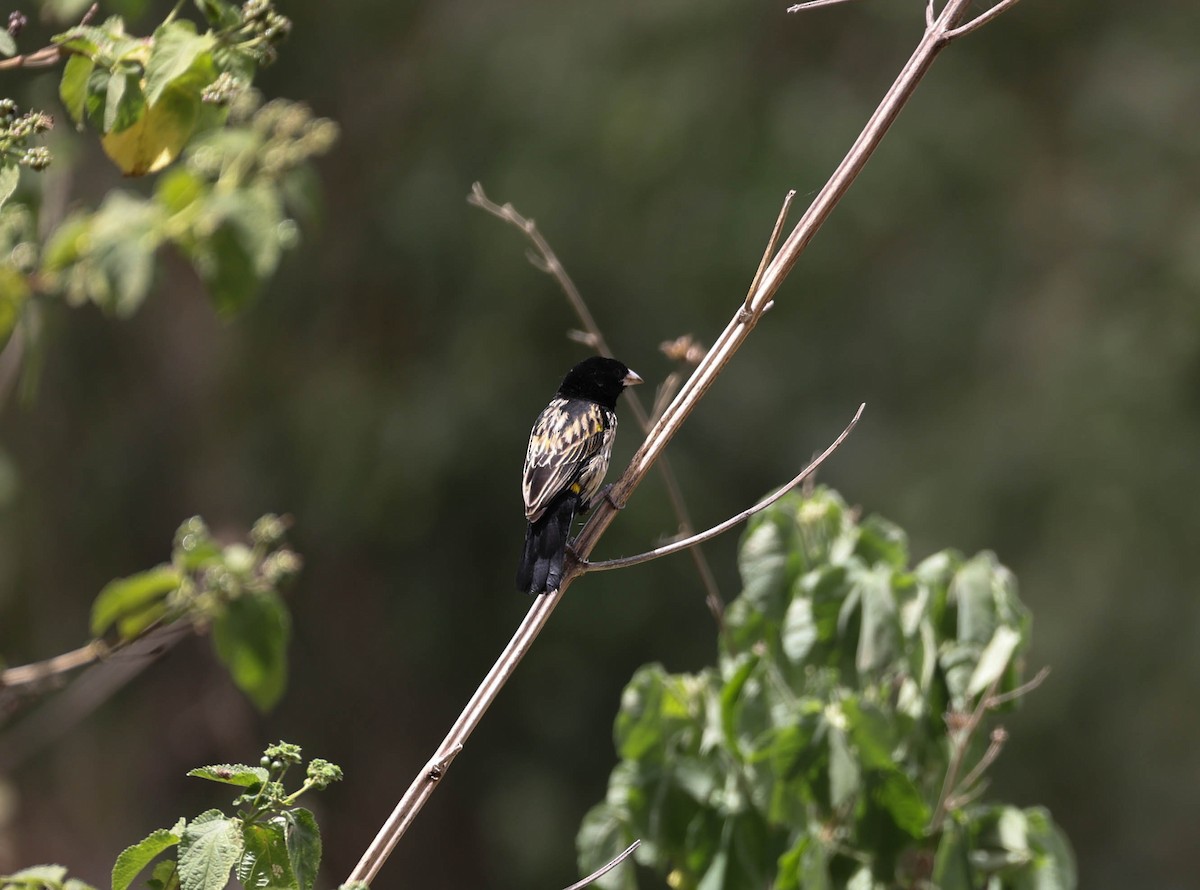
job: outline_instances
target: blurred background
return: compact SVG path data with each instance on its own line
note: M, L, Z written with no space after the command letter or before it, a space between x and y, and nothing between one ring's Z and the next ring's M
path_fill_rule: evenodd
M796 188L798 210L826 179L921 35L923 3L874 0L788 17L784 2L288 2L294 34L258 85L340 121L343 139L319 165L325 198L321 222L248 312L218 320L186 263L169 258L148 303L127 323L88 308L54 310L38 398L0 405L0 654L15 666L83 643L90 601L105 582L166 560L177 524L198 512L221 534L240 537L263 511L289 512L305 569L289 595L294 619L290 689L274 713L259 717L212 658L208 639L189 638L81 723L19 762L0 783L0 870L53 861L102 886L117 852L154 829L227 800L221 789L183 776L199 763L253 760L279 737L344 766L347 779L312 801L325 837L324 885L343 880L530 605L511 585L523 529L518 479L529 426L567 368L587 353L564 334L577 323L553 281L527 264L520 234L465 203L472 181L535 219L582 290L616 354L654 384L673 368L657 345L687 332L709 345L742 299L786 190ZM1192 2L1028 1L942 54L878 153L797 266L769 314L668 451L698 526L722 520L792 474L866 402L864 421L821 476L849 500L906 528L915 560L941 548L992 549L1015 571L1035 619L1031 668L1052 665L1052 676L1006 724L1011 734L990 793L1019 805L1047 804L1076 847L1082 888L1193 887L1200 760L1200 565L1196 562L1200 431L1200 71ZM645 661L691 671L713 661L716 634L691 560L680 556L578 583L380 876L377 886L559 888L573 881L578 819L603 793L614 760L610 730L623 683ZM636 553L676 529L660 480L653 475L604 537L598 555ZM87 202L123 182L92 139L81 143L74 193ZM4 93L55 105L55 74L5 73ZM726 600L739 593L733 533L706 548ZM106 3L142 32L166 4ZM626 408L613 466L623 466L639 439Z

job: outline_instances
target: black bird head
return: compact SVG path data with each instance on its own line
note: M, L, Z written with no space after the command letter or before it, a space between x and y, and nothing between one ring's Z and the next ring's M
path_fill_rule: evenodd
M618 360L596 356L582 361L568 372L558 390L558 395L564 398L578 398L593 401L611 409L615 409L616 401L625 387L642 383L642 378Z

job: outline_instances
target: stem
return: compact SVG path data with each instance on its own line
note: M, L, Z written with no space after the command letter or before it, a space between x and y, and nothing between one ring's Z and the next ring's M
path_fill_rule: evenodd
M740 305L725 329L649 433L630 464L611 491L612 501L625 504L682 424L749 335L803 251L856 178L939 53L949 42L948 34L958 23L972 0L951 0L925 32L913 53L841 163L810 205L765 271L750 298ZM430 796L450 765L446 758L454 756L463 746L539 634L570 584L584 569L579 562L570 562L559 590L538 596L513 636L425 768L416 777L347 879L371 883L394 847ZM576 555L585 560L617 513L607 499L601 501L573 544Z

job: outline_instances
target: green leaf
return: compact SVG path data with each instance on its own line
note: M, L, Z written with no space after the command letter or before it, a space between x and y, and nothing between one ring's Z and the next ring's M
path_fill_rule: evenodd
M178 871L182 890L224 890L232 868L241 857L244 847L240 821L228 818L221 811L213 809L206 812L192 820L184 830L179 846Z
M153 569L111 582L102 589L93 603L91 617L91 633L99 637L123 616L142 611L154 604L179 587L181 580L177 572L171 566L163 565Z
M190 777L196 777L231 785L248 788L257 788L266 783L269 778L268 770L260 767L253 767L241 764L218 764L192 769L186 774Z
M67 867L58 865L38 865L25 868L3 878L7 881L14 883L24 882L34 886L39 883L47 885L59 885L66 879Z
M70 55L65 65L59 88L60 98L72 120L78 125L82 123L89 81L95 65L94 61L86 56L78 55Z
M274 706L285 689L287 668L287 646L290 633L290 618L285 606L277 595L271 592L246 595L231 602L213 624L213 639L217 656L229 670L234 681L260 710L265 711Z
M286 827L286 847L288 860L300 890L312 890L319 869L322 853L322 844L319 829L315 818L311 812L304 808L294 808L286 811L281 815Z
M831 726L828 736L829 742L829 765L830 803L835 808L840 808L856 796L861 788L861 777L858 764L852 754L845 735L840 729Z
M277 816L264 823L248 824L243 831L245 849L235 868L235 875L246 890L298 890L298 884L289 860L285 837L285 828L282 818Z
M896 826L914 839L922 838L931 815L930 810L919 790L909 777L897 769L893 769L884 772L872 786L872 797L891 817Z
M967 696L975 696L982 692L1002 676L1021 641L1021 634L1012 628L1002 625L997 628L991 640L981 654L967 687Z
M622 694L620 711L615 722L614 735L618 752L625 758L659 760L664 752L669 739L679 728L692 722L691 709L693 700L684 678L668 674L660 664L642 667L634 676Z
M0 55L8 57L14 56L17 52L17 47L14 37L6 30L0 30Z
M1075 890L1077 883L1077 871L1074 855L1066 837L1044 808L1034 807L1025 810L1029 844L1035 853L1035 858L1030 867L1031 879L1021 886L1023 890Z
M803 595L792 600L785 615L781 633L782 649L787 658L796 663L802 663L808 656L818 639L818 632L813 615L812 601Z
M178 890L180 884L178 874L178 862L173 859L166 859L158 863L152 871L147 883L150 890Z
M242 22L240 13L233 5L225 0L195 0L195 4L198 9L215 29L225 29L237 26Z
M137 123L146 111L146 100L141 88L139 74L135 71L113 73L108 80L104 110L102 133L106 134L122 132Z
M872 676L892 665L902 655L900 626L896 603L892 588L892 569L888 567L879 567L858 577L856 586L860 594L862 611L861 622L856 658L856 667L861 675Z
M126 890L139 873L157 856L180 842L180 836L166 829L157 829L137 844L126 848L117 858L112 871L112 890Z
M933 884L942 890L973 890L974 886L969 858L969 845L964 829L952 818L946 820L944 829L936 851L932 876Z
M19 181L19 167L15 164L3 163L0 167L0 207L2 207L15 191Z
M109 157L126 175L137 176L158 172L176 159L195 130L201 115L201 99L197 91L169 86L161 95L131 126L119 132L108 133L101 138L102 146Z
M188 73L198 61L212 69L211 60L201 60L200 56L209 52L217 42L211 32L198 35L192 22L185 20L176 20L162 25L155 31L150 56L145 68L146 88L146 99L152 105L156 103L166 88Z

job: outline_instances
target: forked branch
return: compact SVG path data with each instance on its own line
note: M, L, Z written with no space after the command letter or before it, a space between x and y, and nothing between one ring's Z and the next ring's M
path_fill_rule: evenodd
M631 462L611 491L613 503L625 503L766 311L795 263L862 169L941 50L952 40L954 30L964 17L971 0L950 0L926 29L915 50L846 155L762 273L747 299L739 304L730 322L651 429ZM568 587L584 569L580 563L571 562L559 589L537 597L518 629L440 745L434 761L465 743L546 623ZM348 880L371 882L404 832L431 795L442 775L432 779L423 770L414 780L352 872ZM575 554L585 561L617 512L606 499L600 502L574 543Z
M773 493L749 508L700 533L670 543L640 554L597 562L581 562L583 572L604 571L633 566L688 549L717 536L745 521L755 514L771 506L811 476L820 466L842 443L857 424L865 407L864 402L844 430L819 456L812 461L796 476Z

